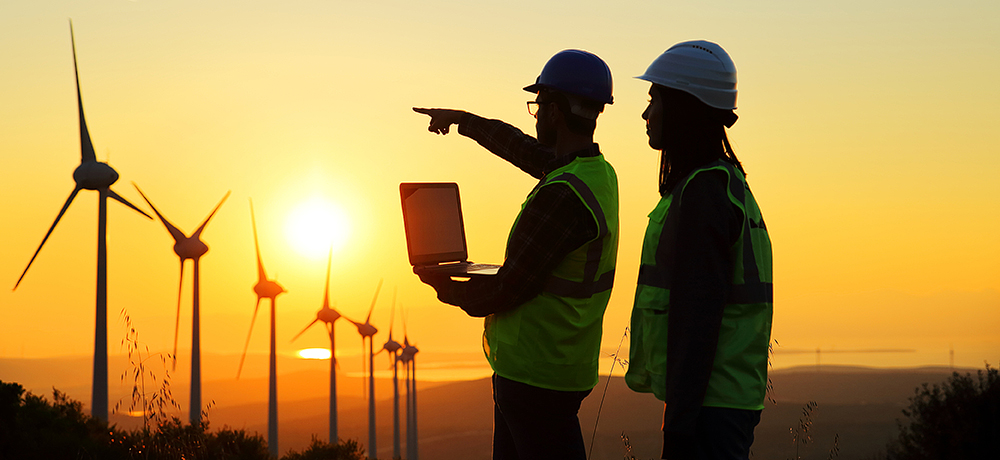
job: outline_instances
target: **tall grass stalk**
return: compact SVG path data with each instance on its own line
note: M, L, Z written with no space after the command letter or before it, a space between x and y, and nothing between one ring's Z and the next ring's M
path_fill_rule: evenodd
M613 362L609 373L595 420L595 426L592 435L591 443L587 458L591 459L595 441L600 415L615 366L615 365L620 364L624 370L627 366L628 362L620 358L620 350L625 338L629 335L629 327L626 326L622 337L615 353L611 355ZM627 437L623 436L627 442Z
M138 333L131 321L127 312L123 307L121 315L127 332L120 345L127 350L130 367L123 372L120 378L121 382L125 384L127 378L132 380L131 400L126 410L132 415L140 408L143 419L143 431L148 434L150 430L150 425L158 427L169 420L168 410L175 409L180 411L180 405L173 399L170 383L170 376L166 361L173 358L170 354L160 353L151 353L148 346L140 342ZM147 362L155 359L159 360L162 367L163 377L158 377L157 373L147 366ZM124 400L119 400L114 407L113 413L118 413L124 405Z
M800 446L804 446L812 440L810 431L813 423L813 415L819 405L814 401L810 401L802 408L802 415L799 420L797 428L788 428L792 436L792 441L795 452L794 460L800 460Z

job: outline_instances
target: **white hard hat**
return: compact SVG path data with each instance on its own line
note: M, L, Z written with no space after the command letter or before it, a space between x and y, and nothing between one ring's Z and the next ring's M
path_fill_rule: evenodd
M731 58L719 45L706 41L698 40L679 43L673 46L656 58L643 75L636 78L690 93L709 106L718 109L731 110L736 108L737 84L736 68Z

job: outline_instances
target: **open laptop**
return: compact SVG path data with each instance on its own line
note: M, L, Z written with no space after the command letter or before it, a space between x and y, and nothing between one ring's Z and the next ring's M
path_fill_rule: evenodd
M400 183L400 194L409 260L415 273L439 273L443 275L464 277L496 274L501 265L489 264L473 264L468 261L468 254L458 187L457 183Z

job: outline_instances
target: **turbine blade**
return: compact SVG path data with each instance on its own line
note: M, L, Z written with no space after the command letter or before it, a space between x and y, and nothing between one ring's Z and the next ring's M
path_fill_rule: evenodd
M213 210L209 215L197 229L192 236L197 238L201 233L207 224L217 211L230 195L232 191L227 191L226 195L224 196Z
M316 318L310 323L301 331L295 336L293 338L290 342L293 342L314 324L319 321L319 318Z
M328 266L326 280L324 298L323 308L330 308L329 303L329 286L331 269L332 259L332 254L333 248L331 243L330 251L328 258Z
M182 231L166 219L151 202L145 195L135 182L132 182L133 185L167 229L175 241L177 243L187 238Z
M250 207L255 247L257 259L258 271L259 276L259 280L267 280L266 273L263 266L259 248L258 238L256 226L255 221L255 217L252 203L252 199L250 199Z
M87 127L84 115L79 81L77 60L75 46L75 37L73 31L72 22L70 19L71 39L76 86L78 98L78 108L80 125L81 147L81 162L96 161L96 154Z
M81 189L78 185L71 193L58 214L55 220L51 226L23 272L16 283L13 289L16 290L18 286L23 279L26 273L39 253L41 249L66 211L75 197Z
M366 318L366 324L369 323L371 315L375 306L378 296L380 290L382 286L384 279L380 279L376 289L375 294L372 301L369 312Z
M394 314L398 289L398 287L394 287L393 299L391 308L390 323L389 338L391 341L392 335L392 331L394 323Z
M237 379L239 379L245 359L250 339L257 314L259 309L259 305L262 299L261 297L258 297L258 300L255 306L255 309L253 314L249 332L241 358L238 370Z
M404 342L406 342L407 332L407 314L405 310L401 308L401 319L403 324L404 332Z
M146 217L152 220L152 217L125 199L109 188L105 190L107 196L116 200L140 213Z
M176 362L179 328L179 324L181 305L181 301L184 267L184 259L180 259L180 273L178 291L178 295L175 324L175 336L173 352L173 370L176 370Z

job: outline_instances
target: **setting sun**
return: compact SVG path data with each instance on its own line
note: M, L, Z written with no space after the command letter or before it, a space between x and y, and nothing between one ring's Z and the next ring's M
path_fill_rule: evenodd
M316 197L301 203L291 211L288 217L286 227L286 235L293 247L302 255L314 259L324 258L331 249L335 252L345 243L349 235L350 230L347 216L338 206L322 198Z

